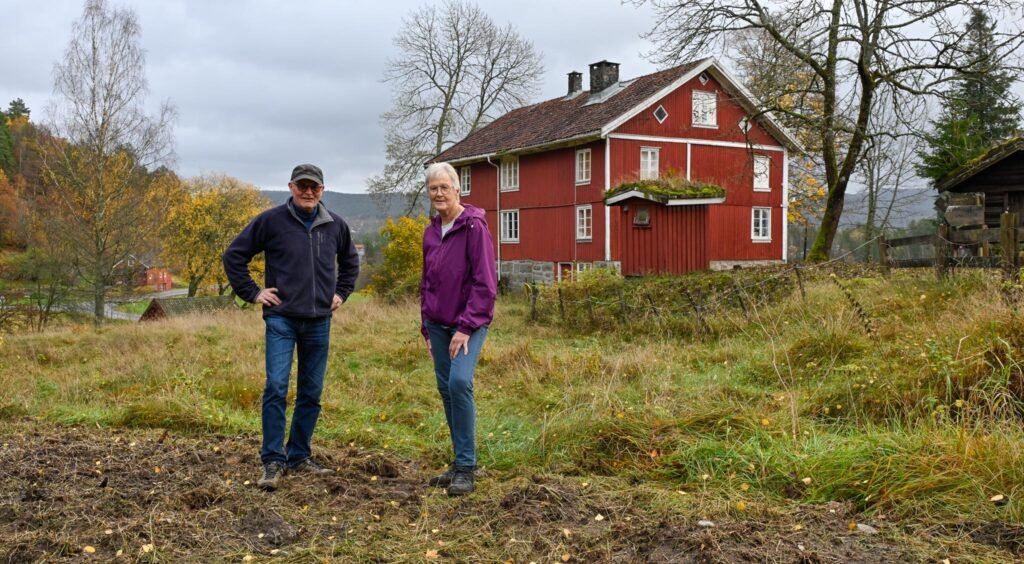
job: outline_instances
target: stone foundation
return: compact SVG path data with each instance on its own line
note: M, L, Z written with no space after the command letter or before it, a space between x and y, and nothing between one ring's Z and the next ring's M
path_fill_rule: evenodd
M517 291L525 284L536 284L549 285L557 280L556 271L556 263L543 261L515 260L513 261L501 261L501 284L511 291ZM612 268L621 273L621 263L617 261L596 261L592 263L594 268Z
M711 261L709 268L714 271L720 271L745 268L760 267L784 264L784 261L778 260L737 260L733 261Z

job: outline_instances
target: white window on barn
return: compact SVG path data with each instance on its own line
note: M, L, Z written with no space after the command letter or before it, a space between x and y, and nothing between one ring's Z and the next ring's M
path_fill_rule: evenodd
M520 227L519 222L519 210L501 210L500 227L500 241L503 243L518 243Z
M640 179L642 180L659 178L659 160L660 148L641 147L640 160Z
M589 184L591 180L591 149L582 149L576 151L576 185Z
M502 160L500 166L500 191L515 191L519 189L519 162L518 157L510 157Z
M694 126L707 127L717 127L717 96L715 92L711 92L694 90L692 94L692 123Z
M752 228L751 235L753 241L770 241L771 237L770 226L770 220L771 212L770 208L756 207L752 209Z
M756 155L753 161L753 191L770 191L770 185L769 181L770 171L770 159L768 156Z
M593 263L579 262L576 265L576 272L581 273L587 271L592 270L593 266Z
M588 241L592 239L592 229L593 223L592 206L588 204L582 205L576 207L576 236L577 240L586 240Z
M471 166L460 167L460 195L464 196L471 194Z

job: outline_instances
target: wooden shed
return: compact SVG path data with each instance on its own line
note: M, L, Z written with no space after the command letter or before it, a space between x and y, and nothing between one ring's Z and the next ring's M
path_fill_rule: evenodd
M1024 137L1015 137L993 148L941 179L936 185L941 193L984 193L984 221L986 227L996 228L1000 227L1000 215L1005 212L1016 213L1019 218L1024 218Z
M230 309L236 306L233 296L202 296L204 297L166 298L157 298L152 300L142 315L140 321L148 321L193 314L207 314L213 312Z

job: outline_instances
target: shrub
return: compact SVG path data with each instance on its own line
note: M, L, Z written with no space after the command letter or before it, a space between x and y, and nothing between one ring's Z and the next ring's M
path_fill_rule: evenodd
M418 293L423 261L422 248L423 233L429 223L428 219L422 215L415 218L401 217L396 221L388 218L380 233L387 242L383 250L383 262L373 274L371 288L372 292L390 301L395 301L408 297L414 296Z

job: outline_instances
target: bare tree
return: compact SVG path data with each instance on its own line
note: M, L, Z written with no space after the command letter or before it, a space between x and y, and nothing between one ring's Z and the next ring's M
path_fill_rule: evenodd
M897 98L938 93L938 87L971 62L962 47L966 31L957 24L969 8L981 8L991 13L1006 13L1006 29L993 33L1000 52L1010 57L1023 42L1020 20L1012 11L1019 8L1019 0L777 0L634 0L634 4L653 4L658 20L648 36L659 46L653 58L661 64L671 64L716 52L730 52L735 33L751 30L763 31L780 48L803 63L814 74L814 80L802 86L795 84L792 94L811 93L822 96L821 112L804 113L796 109L765 107L764 112L786 112L791 118L804 121L820 138L820 155L827 187L827 199L821 227L808 258L812 260L827 260L837 230L848 185L867 143L869 119L876 107L879 88L887 85ZM897 103L895 109L898 115L903 105Z
M55 91L60 103L51 109L54 141L45 153L44 172L54 192L51 227L55 236L64 238L67 248L74 250L74 262L85 281L91 286L97 325L103 321L106 295L113 281L115 266L152 239L168 201L160 191L167 185L147 170L172 160L172 123L176 113L165 101L156 117L147 116L143 108L147 87L144 70L145 58L139 43L140 29L135 14L128 9L108 8L104 0L87 0L81 19L74 23L72 38L61 62L55 65Z
M924 191L910 191L914 187L923 187L921 180L915 173L916 155L920 149L921 139L894 110L897 99L889 98L893 103L887 103L886 99L891 93L883 90L878 109L869 122L867 139L861 161L855 173L864 186L866 213L864 228L865 241L870 241L891 225L891 220L905 207L926 195ZM924 124L928 110L920 98L915 105L911 100L912 106L902 108L902 118L916 117L915 122ZM865 261L870 260L875 246L865 245Z
M416 209L423 193L422 168L426 161L505 112L525 104L535 92L543 70L540 60L531 43L520 36L512 26L499 27L477 5L461 0L450 0L440 6L428 5L419 9L406 19L394 42L400 54L389 62L383 79L394 86L393 106L380 118L386 130L386 164L382 174L368 179L369 193L386 198L397 193L407 197L409 211Z

